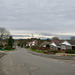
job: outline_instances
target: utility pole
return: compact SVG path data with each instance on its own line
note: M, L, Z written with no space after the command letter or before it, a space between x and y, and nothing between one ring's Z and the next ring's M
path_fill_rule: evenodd
M32 32L32 39L34 37Z

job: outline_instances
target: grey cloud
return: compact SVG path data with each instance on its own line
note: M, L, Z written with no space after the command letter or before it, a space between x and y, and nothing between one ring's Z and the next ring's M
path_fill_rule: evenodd
M61 31L68 32L75 32L75 20L74 22L75 18L75 0L0 0L0 25L6 27L7 29L14 30L35 30L33 31L39 30L46 31L46 30L54 32L63 32Z
M14 37L31 37L33 36L27 35L11 35Z
M40 33L41 35L48 36L55 36L53 34L49 33Z

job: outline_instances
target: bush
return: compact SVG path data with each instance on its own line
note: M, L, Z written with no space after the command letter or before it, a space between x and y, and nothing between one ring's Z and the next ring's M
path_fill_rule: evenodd
M50 50L44 50L45 55L46 54L50 54Z
M74 50L69 49L64 52L67 53L74 54L75 52Z
M36 50L36 47L32 46L31 48L32 50Z
M0 45L0 49L4 48L3 47L3 45Z
M51 50L50 53L54 54L60 52L57 50Z
M24 47L27 48L31 48L28 46Z
M16 44L19 46L20 48L20 44Z
M12 49L11 46L7 46L3 49L7 50L11 50Z
M48 44L46 44L46 47L50 47L50 45Z
M3 47L3 45L0 45L0 47Z
M44 50L44 53L49 54L54 54L60 52L57 50Z
M31 49L36 50L38 50L39 47L37 46L32 46Z
M3 47L0 47L1 50Z

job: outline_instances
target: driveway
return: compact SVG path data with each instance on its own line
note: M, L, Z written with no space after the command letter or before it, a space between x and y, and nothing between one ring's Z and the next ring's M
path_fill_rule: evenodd
M28 53L27 49L19 48L18 49L18 50L6 53L8 54L6 55L0 59L0 75L75 75L75 66L69 65L71 64L64 63L60 61L54 60L56 59L47 58L39 56L34 55L30 53Z

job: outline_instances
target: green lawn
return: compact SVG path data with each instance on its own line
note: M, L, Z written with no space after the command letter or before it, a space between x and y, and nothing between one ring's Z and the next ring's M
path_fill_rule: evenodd
M58 54L67 54L63 52L62 52L58 52Z
M43 53L45 51L39 50L34 50L30 48L31 51L39 53Z

